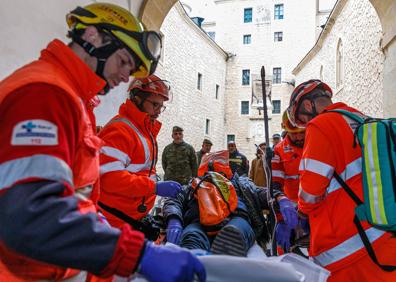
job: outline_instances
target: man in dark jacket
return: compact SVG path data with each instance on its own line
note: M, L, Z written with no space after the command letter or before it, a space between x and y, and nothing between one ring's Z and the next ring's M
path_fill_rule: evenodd
M167 224L167 241L189 249L201 249L215 253L242 256L246 256L248 250L254 243L255 239L263 246L265 246L269 238L268 230L263 215L262 211L269 209L267 198L267 189L258 189L250 179L246 177L239 177L236 173L231 177L231 181L236 190L238 197L238 207L224 222L223 226L217 235L210 235L213 230L211 226L209 227L201 225L200 220L200 211L198 202L194 194L194 190L191 185L184 186L182 191L178 195L176 199L167 199L164 205L163 210L164 217ZM290 221L297 221L297 215L293 206L284 204L287 200L280 191L274 191L274 196L279 203L280 213Z
M171 180L176 181L185 186L191 178L197 176L197 162L194 148L183 140L183 129L178 126L174 126L172 132L173 142L165 147L162 156L162 166L165 173L164 180Z
M229 160L230 166L233 173L237 172L239 176L246 175L247 177L249 170L249 162L246 157L246 156L240 153L237 149L236 145L234 141L230 141L229 143L228 141Z

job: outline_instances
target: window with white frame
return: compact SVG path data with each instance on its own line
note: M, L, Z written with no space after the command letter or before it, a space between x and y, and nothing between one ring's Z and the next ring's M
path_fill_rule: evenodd
M231 141L235 141L235 135L233 134L228 134L227 137L227 144Z
M279 67L275 68L273 68L273 84L280 84L281 82L281 68Z
M249 115L249 101L241 101L241 115Z
M343 48L343 44L341 39L340 38L337 45L336 54L336 87L339 88L343 85L344 79L344 61Z
M202 90L202 74L200 73L198 73L197 82L197 88L198 90Z
M252 8L245 8L244 11L244 23L248 23L252 22Z
M283 32L274 32L274 41L277 42L283 41Z
M246 45L251 44L251 34L245 34L247 35L243 35L243 44Z
M272 112L274 114L280 114L281 110L281 101L279 100L273 100L272 103L273 107Z
M242 85L249 85L250 83L250 70L248 69L244 69L246 70L242 70Z
M277 20L284 19L284 5L282 4L275 4L274 9L274 19Z
M206 119L205 128L205 133L206 135L210 135L210 128L211 124L210 119Z
M208 32L207 31L208 36L214 41L215 41L216 32L212 31Z

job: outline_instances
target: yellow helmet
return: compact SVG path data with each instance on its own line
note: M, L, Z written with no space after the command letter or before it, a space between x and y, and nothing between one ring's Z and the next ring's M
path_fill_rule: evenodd
M90 25L97 27L100 30L105 31L110 34L121 42L123 46L127 48L134 58L138 57L141 63L137 72L130 74L136 77L146 77L154 72L158 62L162 48L160 35L156 32L152 31L146 31L144 26L138 19L125 9L113 4L105 3L94 3L83 7L78 7L72 11L66 16L67 24L71 30L81 30Z
M282 128L289 133L301 133L305 131L305 128L296 127L292 125L289 119L287 112L287 111L288 110L284 111L282 118Z

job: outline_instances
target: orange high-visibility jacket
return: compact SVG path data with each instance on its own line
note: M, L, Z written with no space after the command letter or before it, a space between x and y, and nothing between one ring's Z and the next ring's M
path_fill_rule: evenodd
M302 148L293 145L290 140L288 136L274 147L274 155L271 162L272 170L272 176L273 182L279 182L286 196L292 201L297 202L298 198L299 180L299 166L302 154Z
M101 181L99 202L101 202L107 206L115 208L136 220L138 220L145 216L154 205L155 195L156 172L155 167L157 159L157 148L156 137L161 127L161 123L157 121L152 123L147 113L142 112L129 99L119 107L119 114L112 119L101 131L99 135L105 142L105 146L102 147L100 157L100 167ZM118 227L125 223L122 220L108 212L103 210L104 215L112 226ZM145 211L139 211L138 207L143 204L147 207Z
M362 154L359 146L353 147L354 138L352 129L357 125L339 113L322 113L307 124L306 136L302 159L300 165L300 187L298 203L299 210L308 215L311 229L310 254L317 263L333 272L348 266L353 267L351 264L368 255L353 222L354 212L356 205L333 176L334 170L338 173L358 197L363 198L362 179ZM361 222L375 250L388 240L390 234L373 227L366 222ZM337 109L343 109L353 112L359 112L341 103L337 103L327 107L326 110ZM373 262L372 267L381 271ZM393 259L396 263L396 252Z
M44 280L60 280L79 274L78 270L56 266L55 264L75 266L108 276L114 274L129 276L136 267L144 242L143 234L133 231L126 225L122 232L107 228L97 216L95 206L89 199L92 186L99 178L99 160L98 153L102 141L93 133L94 123L93 116L86 107L87 103L104 87L105 83L61 41L55 39L43 50L39 60L33 62L18 70L0 83L0 104L2 136L0 142L0 200L11 194L17 189L28 196L22 200L26 206L18 207L18 203L3 200L0 209L4 212L0 219L0 228L11 232L12 240L2 231L0 239L0 281L25 280L29 281ZM33 187L43 191L38 200L26 191ZM35 218L22 226L16 224L30 217ZM47 187L48 183L60 189L55 192ZM45 257L47 263L37 260ZM30 185L14 187L21 183ZM10 218L16 214L21 217Z

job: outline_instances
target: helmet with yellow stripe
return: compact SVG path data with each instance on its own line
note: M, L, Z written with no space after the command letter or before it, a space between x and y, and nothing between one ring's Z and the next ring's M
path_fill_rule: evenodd
M299 127L294 126L290 121L288 115L287 111L288 110L284 111L282 118L282 128L289 133L301 133L305 131L305 128Z
M83 7L78 7L69 13L66 17L67 23L70 29L69 35L90 54L100 59L104 60L117 50L125 47L131 54L135 61L137 61L137 69L131 75L135 77L147 77L155 71L161 52L161 39L159 34L154 31L147 31L142 23L127 10L116 5L107 3L94 3ZM106 49L94 52L96 48L81 38L79 31L83 30L88 26L95 26L98 30L107 34L112 38L111 46L105 45Z

